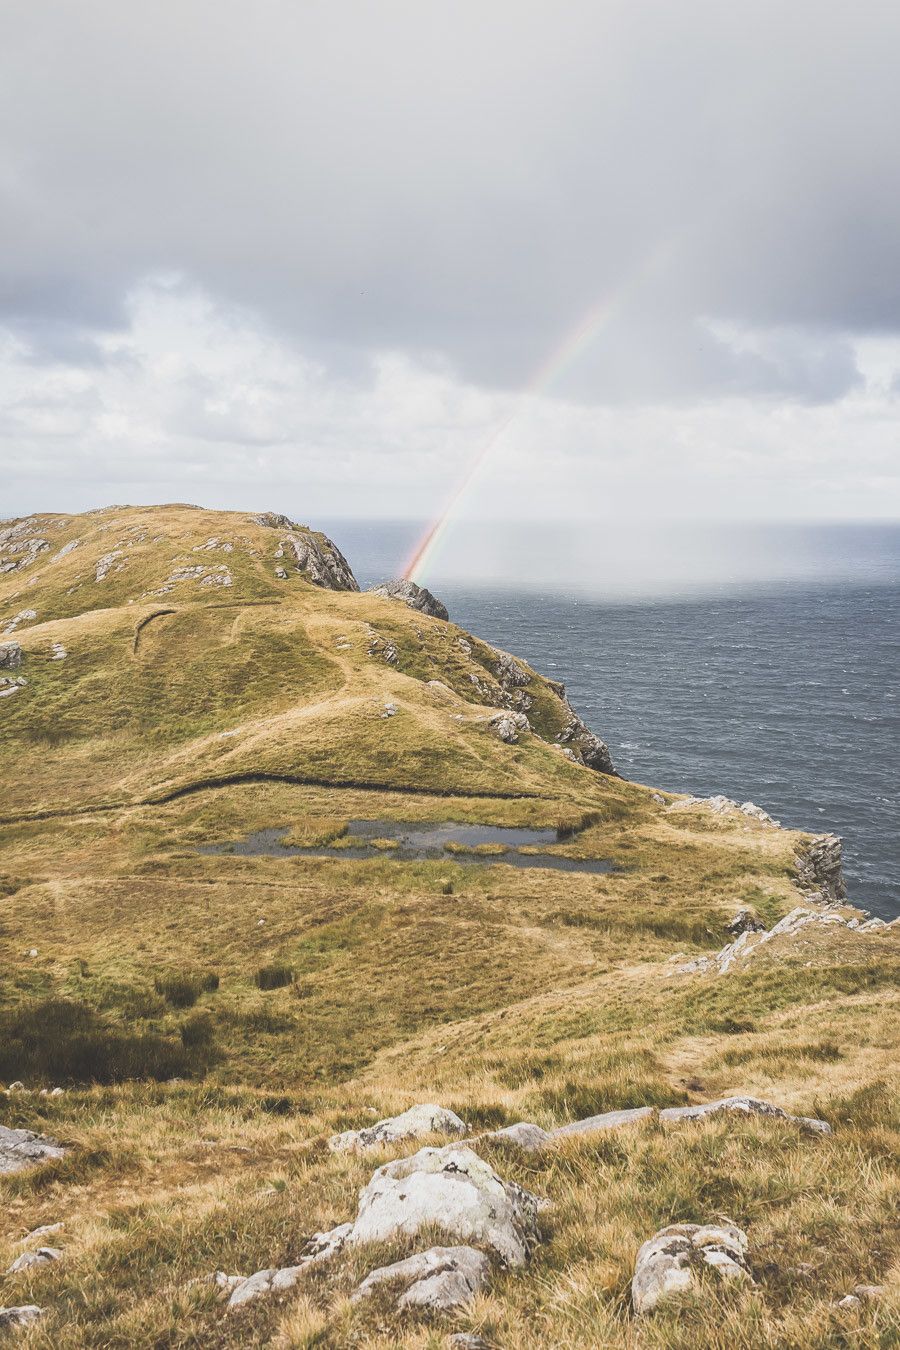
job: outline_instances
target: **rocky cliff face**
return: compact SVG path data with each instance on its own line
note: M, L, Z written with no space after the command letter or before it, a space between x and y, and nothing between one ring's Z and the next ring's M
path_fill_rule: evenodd
M445 621L450 618L445 606L426 588L404 578L385 582L373 588L371 593L401 601L414 610Z

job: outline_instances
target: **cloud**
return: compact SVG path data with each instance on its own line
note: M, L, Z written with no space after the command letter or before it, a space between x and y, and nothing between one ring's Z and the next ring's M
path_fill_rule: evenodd
M244 5L231 0L127 6L112 0L21 0L7 9L0 67L0 188L4 201L0 285L7 323L25 324L36 346L59 344L60 327L115 330L125 324L124 298L148 275L173 267L211 295L249 308L315 358L347 370L385 348L444 358L466 381L489 387L520 386L592 304L620 289L661 243L672 245L667 265L618 313L594 358L570 373L568 389L584 400L696 397L740 389L826 401L846 391L846 371L820 371L813 390L801 362L790 371L697 340L697 321L827 332L897 331L900 318L900 200L893 189L898 167L900 11L883 5L865 15L845 0L737 0L732 4L566 0L557 6L499 0L432 6L406 1Z
M387 350L374 352L356 375L336 374L325 364L299 353L294 342L264 327L254 312L216 300L174 275L144 282L127 299L128 328L100 340L101 359L78 364L68 356L36 363L20 336L0 339L0 461L4 462L6 510L83 509L111 500L155 501L185 498L223 507L273 506L305 519L336 515L432 516L470 474L487 444L497 442L462 498L461 514L483 519L804 518L900 514L900 486L895 449L900 339L860 341L838 358L827 343L819 349L821 363L841 362L846 390L839 400L761 400L746 392L726 399L597 405L536 393L523 397L460 380L449 366ZM814 386L819 362L803 334L743 329L722 335L759 361L790 372L801 356L811 363Z

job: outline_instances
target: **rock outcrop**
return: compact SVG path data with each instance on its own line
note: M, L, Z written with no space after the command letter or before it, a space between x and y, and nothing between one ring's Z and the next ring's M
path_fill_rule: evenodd
M18 642L8 642L0 643L0 668L5 669L18 669L22 663L22 649Z
M468 1125L451 1110L434 1104L420 1104L412 1107L400 1115L378 1121L374 1125L355 1131L349 1131L332 1136L328 1147L335 1152L361 1152L409 1139L425 1138L433 1134L461 1137L468 1133Z
M520 712L504 711L490 717L487 724L490 731L506 744L514 744L518 742L520 735L530 731L530 724L526 715Z
M354 1244L414 1235L424 1228L438 1227L462 1243L474 1243L491 1248L507 1266L523 1266L537 1238L538 1199L516 1184L502 1180L495 1171L470 1148L463 1145L451 1145L440 1149L428 1148L379 1168L361 1193L358 1213L349 1241Z
M746 929L735 940L713 954L696 957L674 968L676 974L710 973L719 975L728 973L735 965L743 962L775 939L794 939L801 931L813 928L836 927L861 934L883 931L892 926L877 918L862 922L857 918L848 918L832 912L809 909L801 906L794 909L769 930Z
M573 1122L555 1129L551 1133L552 1140L599 1132L629 1124L653 1116L654 1108L647 1106L635 1108L612 1111Z
M309 1267L331 1259L341 1251L351 1232L352 1224L346 1223L328 1231L314 1234L305 1244L296 1265L278 1268L264 1268L247 1277L216 1272L212 1279L220 1289L229 1294L228 1307L234 1308L269 1293L284 1291L292 1288L305 1270Z
M448 1312L467 1305L477 1294L487 1287L490 1277L490 1262L483 1253L469 1246L431 1247L409 1258L370 1272L353 1293L351 1302L362 1301L386 1283L399 1285L402 1289L397 1300L397 1309L415 1308L441 1312Z
M302 534L293 532L284 536L280 543L281 556L293 556L297 571L302 572L315 585L324 589L340 591L358 591L359 587L346 559L333 542L325 536L318 536L311 532Z
M825 1120L792 1115L781 1108L765 1101L747 1096L734 1096L711 1102L685 1106L665 1108L659 1111L660 1122L675 1122L702 1119L724 1113L737 1113L745 1116L756 1115L783 1120L814 1133L831 1134L831 1127Z
M426 588L422 587L411 581L403 578L384 582L371 589L371 593L402 602L414 610L444 621L449 620L449 614L445 606Z
M781 824L763 809L750 800L740 804L720 794L704 798L693 796L676 800L665 809L670 812L678 812L698 807L705 808L719 815L731 815L740 814L766 825L779 828Z
M12 1129L0 1125L0 1174L18 1171L50 1159L60 1158L65 1155L66 1149L54 1140L25 1129Z
M839 906L847 902L847 893L842 870L842 840L834 834L822 834L813 837L797 857L797 884L810 901L828 905Z
M36 1305L20 1305L9 1307L0 1307L0 1329L9 1328L22 1328L30 1325L44 1315L45 1310Z
M52 1263L58 1261L62 1256L61 1249L48 1246L43 1246L34 1251L25 1251L11 1263L6 1272L7 1275L16 1274L35 1267Z
M672 1224L662 1229L642 1245L638 1252L631 1289L633 1309L639 1316L653 1312L661 1302L675 1295L685 1293L696 1286L698 1275L704 1266L713 1270L721 1277L746 1283L754 1283L747 1261L748 1241L743 1231L727 1222L707 1225L687 1224Z

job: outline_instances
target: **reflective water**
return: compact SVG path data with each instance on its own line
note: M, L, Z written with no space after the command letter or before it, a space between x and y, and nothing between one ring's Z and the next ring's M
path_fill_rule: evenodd
M546 853L534 854L520 852L521 847L545 848L561 841L565 837L553 829L531 829L446 822L439 823L402 822L385 819L351 820L343 839L355 842L306 846L285 844L288 828L274 828L254 832L235 842L200 847L200 853L276 857L325 857L357 859L384 857L404 861L435 859L481 865L502 864L520 868L535 868L596 874L612 871L612 863L601 859L575 859ZM474 853L479 846L501 848L504 852ZM396 847L384 848L384 840L394 841Z

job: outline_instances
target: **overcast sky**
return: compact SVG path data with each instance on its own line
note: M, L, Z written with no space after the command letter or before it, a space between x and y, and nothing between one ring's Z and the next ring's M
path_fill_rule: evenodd
M166 499L284 509L305 520L343 515L433 516L510 413L515 416L459 509L470 516L900 518L900 6L892 0L324 0L1 0L0 18L0 514ZM590 310L603 318L572 360L545 380L535 378Z

